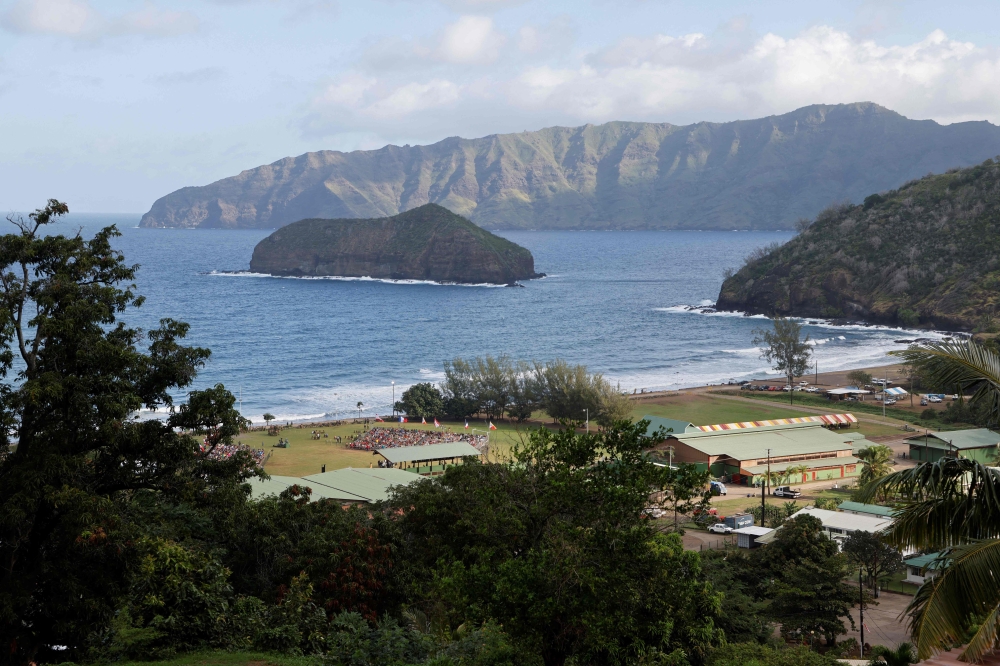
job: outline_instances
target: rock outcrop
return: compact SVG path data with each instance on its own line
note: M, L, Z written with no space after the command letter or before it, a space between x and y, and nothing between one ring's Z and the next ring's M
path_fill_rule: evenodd
M868 196L862 205L839 205L822 212L811 225L785 245L751 257L742 268L723 282L716 309L761 314L856 320L891 325L965 331L1000 332L1000 202L1000 162L989 160L978 166L923 178L891 191Z
M478 227L471 222L435 204L427 204L395 216L372 219L304 219L281 228L263 240L255 247L250 264L251 271L281 276L321 276L366 277L399 280L426 280L439 282L481 284L506 284L543 276L535 272L533 256L527 249Z
M1000 153L1000 128L983 121L940 125L932 121L911 120L873 103L810 106L779 116L725 123L699 123L687 126L633 122L616 122L572 128L559 127L473 139L449 138L429 146L386 146L380 150L350 152L322 151L286 158L201 187L186 187L157 200L139 223L144 227L277 228L303 218L367 218L391 216L427 203L438 203L488 229L791 229L798 217L812 218L833 201L860 201L867 193L893 188L928 173L977 164Z

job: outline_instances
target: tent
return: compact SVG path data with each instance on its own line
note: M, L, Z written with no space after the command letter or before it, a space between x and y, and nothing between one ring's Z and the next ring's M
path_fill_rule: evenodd
M908 395L907 391L899 387L893 387L885 390L884 393L889 396L899 396Z

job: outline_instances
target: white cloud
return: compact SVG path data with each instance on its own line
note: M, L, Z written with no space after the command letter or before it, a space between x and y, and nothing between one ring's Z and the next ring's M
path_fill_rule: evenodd
M509 58L509 48L495 65L456 69L445 76L418 76L404 69L380 72L364 78L363 93L346 94L357 89L356 73L339 78L313 100L305 126L307 134L330 135L345 131L376 133L391 141L403 138L428 140L456 133L468 136L554 124L577 124L622 119L685 123L703 120L727 120L783 113L809 104L872 101L914 118L934 118L941 122L986 119L1000 123L1000 53L950 38L939 30L912 44L885 45L821 25L787 38L773 33L735 42L725 36L663 35L624 39L566 60L564 52L554 59L536 51L544 39L539 28L528 26L518 34L517 59ZM494 24L462 19L448 27L463 26L463 41L441 41L436 55L447 53L452 62L473 61L481 63L501 46L489 46ZM335 101L350 97L352 104Z
M190 12L164 11L147 1L141 9L116 16L107 16L94 9L87 0L20 0L0 18L0 25L12 32L26 34L47 34L91 41L109 36L142 35L152 37L166 37L197 31L198 19Z
M518 49L521 53L536 56L566 52L576 38L571 19L567 16L561 16L553 19L544 25L536 25L530 24L522 26L518 31Z
M500 50L505 41L505 37L494 29L493 21L490 17L474 16L463 16L445 28L441 37L437 52L440 58L447 62L457 64L481 64L494 62L498 58Z

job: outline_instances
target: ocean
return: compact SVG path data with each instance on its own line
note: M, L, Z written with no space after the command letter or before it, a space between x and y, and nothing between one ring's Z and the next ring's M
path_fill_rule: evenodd
M540 361L562 358L601 373L628 391L667 389L775 376L752 346L753 329L770 324L766 318L704 311L716 299L725 268L738 266L753 248L792 237L788 232L700 232L690 231L606 232L514 231L497 233L529 249L545 278L524 282L524 288L398 283L361 279L295 279L245 273L254 247L269 231L137 229L139 215L70 215L51 232L91 234L103 225L115 223L123 235L116 241L129 263L140 263L137 286L147 303L125 317L133 325L150 328L165 316L190 323L189 344L211 348L213 355L192 388L222 383L241 398L242 414L258 423L266 411L283 421L310 420L358 415L358 401L367 415L388 413L407 385L443 380L443 361L454 358L506 354L513 358ZM886 351L906 347L895 340L928 334L880 327L836 326L816 321L805 324L821 372L886 362Z

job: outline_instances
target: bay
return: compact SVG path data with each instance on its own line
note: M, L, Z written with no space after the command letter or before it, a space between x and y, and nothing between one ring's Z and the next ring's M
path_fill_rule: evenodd
M791 238L788 232L703 232L691 231L603 232L497 232L532 251L544 279L525 282L523 288L390 283L370 280L298 279L227 273L247 270L253 248L270 230L185 230L136 228L140 216L70 215L51 232L89 234L114 222L123 234L116 242L129 263L141 264L136 286L147 299L144 307L127 315L128 322L148 329L164 316L190 323L189 343L210 348L213 354L193 388L222 383L242 397L242 412L256 422L267 411L283 421L342 417L357 414L387 413L404 388L416 382L442 380L444 360L490 354L539 361L562 358L602 373L628 391L667 389L764 377L769 370L750 343L753 329L769 323L763 318L701 311L716 298L725 268L737 267L752 249ZM906 346L893 341L915 333L879 327L836 327L820 322L804 326L814 343L820 372L883 362L887 350Z

